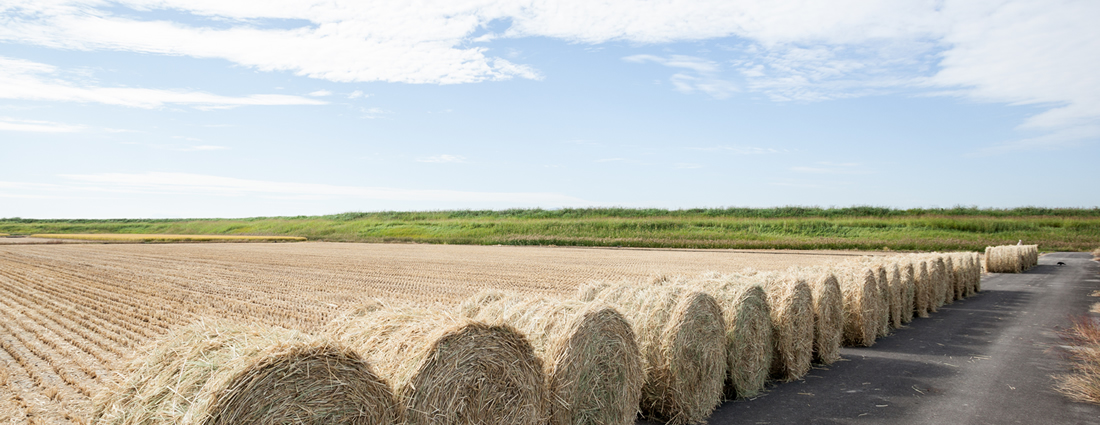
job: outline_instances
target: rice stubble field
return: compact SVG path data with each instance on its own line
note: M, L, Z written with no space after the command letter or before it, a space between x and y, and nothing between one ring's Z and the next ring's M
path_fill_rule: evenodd
M866 253L853 252L714 251L425 245L298 243L293 244L13 245L0 246L0 407L0 420L24 420L30 423L84 423L91 413L91 399L106 383L118 380L127 360L144 345L176 329L201 320L227 320L276 327L306 333L317 333L346 309L378 298L408 303L454 305L485 289L503 289L530 296L568 296L589 281L647 282L661 275L695 275L704 270L727 274L745 269L772 270L839 263Z

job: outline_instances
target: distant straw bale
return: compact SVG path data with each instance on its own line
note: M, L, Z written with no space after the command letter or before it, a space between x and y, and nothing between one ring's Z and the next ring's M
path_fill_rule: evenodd
M768 378L774 354L773 325L766 294L759 284L750 282L748 277L741 275L711 275L687 282L694 288L707 293L714 297L722 309L726 328L726 347L728 359L728 376L726 384L726 396L731 399L756 396L763 388Z
M177 329L143 350L142 355L131 361L123 374L124 380L109 385L95 397L92 424L275 424L286 423L309 424L395 424L401 421L400 410L389 387L356 352L334 342L279 328L248 326L219 321L205 321Z
M901 320L903 324L912 322L916 308L916 302L915 298L916 294L915 279L915 273L913 261L907 256L900 264L900 283L902 287L900 294L901 296Z
M813 360L814 317L812 291L805 280L791 274L776 272L764 272L754 276L764 289L767 295L773 324L775 352L771 369L772 376L783 381L789 381L799 378L809 371Z
M879 309L880 315L877 320L878 326L878 334L880 337L889 335L891 330L890 323L890 304L891 294L889 284L888 276L885 265L880 262L875 262L871 267L875 274L881 308Z
M932 283L928 265L928 259L919 256L914 264L915 270L914 278L915 292L915 312L918 317L927 318L931 311Z
M645 382L642 393L641 410L648 417L666 421L672 425L703 423L721 401L727 372L726 333L722 309L713 297L703 292L678 285L658 281L650 285L614 284L595 284L577 289L577 294L582 301L600 301L615 307L632 323L645 368Z
M985 253L985 267L987 272L994 273L1020 273L1038 264L1038 252L1037 245L1005 245L987 247Z
M475 425L483 424L544 425L548 417L548 400L542 363L525 337L513 328L505 325L491 325L446 313L442 308L398 307L374 303L339 316L326 327L326 331L357 351L374 365L379 374L388 379L410 425L443 424Z
M941 254L940 256L944 264L944 288L943 292L944 296L944 304L952 304L956 299L956 282L957 278L955 271L954 261L951 254Z
M832 364L841 358L839 350L843 339L844 315L843 296L836 276L832 270L821 267L791 269L792 273L804 279L810 286L812 293L814 317L814 360L823 364Z
M891 259L884 263L886 270L886 277L888 282L890 325L893 328L901 328L903 321L903 300L906 290L901 279L901 273L897 259ZM912 311L911 306L907 310Z
M871 269L854 265L848 265L847 267L837 268L836 273L844 300L844 344L849 345L870 346L874 344L878 334L878 319L881 315L880 311L881 307L878 290L877 277Z
M509 325L526 334L536 353L543 360L550 399L550 425L634 424L638 413L644 374L641 356L631 324L616 310L602 303L537 297L528 299L513 293L490 290L478 294L464 301L459 308L462 315L485 323Z

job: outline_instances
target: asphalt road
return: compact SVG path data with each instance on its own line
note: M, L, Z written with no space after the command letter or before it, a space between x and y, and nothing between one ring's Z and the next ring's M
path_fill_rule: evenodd
M1100 424L1100 406L1069 401L1052 389L1052 375L1065 371L1056 330L1068 326L1070 316L1086 314L1091 304L1100 300L1089 295L1100 288L1100 264L1084 253L1058 253L1041 256L1040 265L1023 274L996 274L983 276L982 293L946 306L929 318L918 319L868 348L847 348L842 351L844 360L824 368L815 368L801 381L775 385L761 398L726 402L710 417L711 424ZM1068 265L1055 266L1059 260Z

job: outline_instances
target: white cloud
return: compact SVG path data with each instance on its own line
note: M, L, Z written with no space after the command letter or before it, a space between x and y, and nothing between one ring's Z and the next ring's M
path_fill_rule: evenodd
M322 89L322 90L313 91L308 94L309 96L320 97L329 96L333 94L331 91Z
M0 131L38 132L41 133L69 133L82 131L86 130L84 126L72 125L47 121L28 120L6 117L0 117Z
M416 159L417 162L432 163L461 163L466 162L466 158L463 156L442 154L444 155L440 155L429 157L425 157Z
M59 70L55 67L45 64L0 56L0 99L11 99L93 103L143 108L157 108L168 104L187 105L202 109L230 108L239 106L262 105L324 105L323 101L294 96L278 95L253 95L242 97L229 97L194 91L149 89L139 88L85 86L59 78Z
M666 57L644 54L624 57L623 60L636 63L642 63L651 62L674 68L686 69L692 73L677 73L669 78L675 89L683 93L688 94L699 92L705 93L717 99L726 99L739 90L734 83L717 78L720 68L718 64L712 61L697 57L682 55L673 55Z
M64 49L121 51L221 59L263 71L281 71L338 82L371 81L444 84L541 77L536 69L495 56L484 43L503 38L544 37L591 45L614 41L648 44L727 38L731 52L705 54L715 59L672 55L633 55L628 60L660 63L676 70L670 78L677 90L722 98L740 91L759 92L776 101L817 101L911 90L933 90L982 101L1036 106L1045 110L1024 122L1022 127L1050 133L1018 145L1066 144L1068 139L1095 138L1087 129L1100 119L1100 76L1094 71L1100 67L1100 3L1093 0L840 0L825 2L810 0L628 0L605 2L582 0L489 0L408 2L149 0L60 0L49 2L17 0L0 5L0 41ZM52 87L55 96L139 105L175 103L216 105L225 102L200 93L158 92L165 100L136 99L99 89L71 92ZM52 72L38 63L2 63L8 83L3 89L12 97L11 75L39 75ZM217 21L217 25L141 17L143 11L165 11ZM277 99L248 97L229 104L256 104ZM305 23L263 26L267 19L298 20ZM511 23L500 31L489 29L495 21ZM33 89L18 98L33 98Z
M0 189L19 189L49 192L182 195L227 196L249 196L285 199L345 199L487 203L504 203L516 205L586 205L587 201L561 194L536 192L486 192L443 190L404 189L396 188L348 186L321 184L265 181L196 174L151 172L140 174L112 173L90 174L68 174L59 176L70 182L63 184L46 184L0 181Z
M368 94L363 94L365 93L359 90L357 90L347 95L348 100L349 99L354 99L370 97L372 95Z

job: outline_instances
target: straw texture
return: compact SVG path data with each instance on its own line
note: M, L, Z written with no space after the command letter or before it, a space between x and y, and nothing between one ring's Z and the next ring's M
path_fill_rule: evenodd
M741 398L757 396L768 379L774 353L773 325L766 294L759 284L751 282L745 275L712 275L688 282L692 287L709 294L714 297L722 309L726 327L726 348L728 360L728 376L725 388L727 398Z
M490 325L445 312L442 308L394 307L374 303L342 315L327 326L326 331L367 358L381 375L391 382L408 424L497 424L542 425L548 418L548 401L542 363L525 337L513 328L505 325Z
M473 296L462 303L459 309L462 315L485 323L509 325L526 334L536 353L543 362L550 399L550 423L554 425L611 424L633 424L637 416L644 377L642 360L631 325L618 311L602 303L548 298L525 299L516 294L498 291L486 291Z
M287 423L310 424L393 424L401 422L400 411L386 382L373 372L366 362L352 350L331 341L284 329L242 325L219 321L205 321L175 330L142 351L143 355L130 362L124 380L111 385L95 397L92 424L278 424Z
M614 306L633 324L645 370L645 382L642 393L641 410L647 416L674 424L703 423L721 401L727 370L726 333L722 310L714 298L706 293L679 285L665 284L659 281L651 285L613 284L596 284L580 288L577 295L584 301L596 300Z

